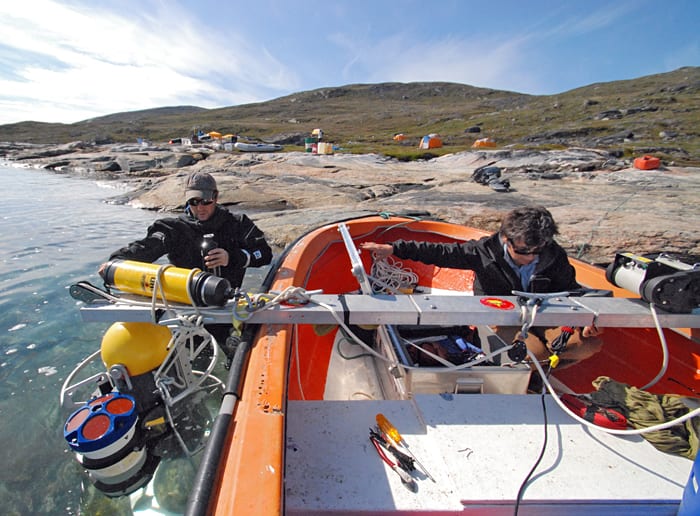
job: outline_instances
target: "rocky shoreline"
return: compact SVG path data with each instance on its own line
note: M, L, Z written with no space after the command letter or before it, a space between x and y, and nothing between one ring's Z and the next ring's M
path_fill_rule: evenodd
M42 168L91 179L126 182L130 192L107 200L150 210L177 212L184 206L183 187L185 177L193 170L202 170L215 175L221 192L219 201L233 211L247 212L265 232L270 243L281 248L319 224L359 215L378 212L421 213L488 230L495 230L503 213L514 207L532 203L543 204L552 211L560 227L559 241L572 256L593 263L609 263L619 250L639 254L667 252L697 260L700 255L700 233L697 228L700 215L697 196L700 191L700 168L676 167L669 163L655 170L636 170L630 162L601 150L580 148L552 151L513 150L506 149L462 152L428 160L402 162L376 154L358 155L339 153L325 156L299 152L261 154L257 153L226 152L209 146L140 145L91 145L78 142L59 146L12 143L0 143L0 156L15 166ZM510 183L510 190L500 192L472 180L473 170L490 163L500 168L502 177Z

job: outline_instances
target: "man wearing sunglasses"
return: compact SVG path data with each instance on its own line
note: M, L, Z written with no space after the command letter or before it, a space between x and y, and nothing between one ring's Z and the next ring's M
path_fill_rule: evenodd
M228 280L233 288L240 287L247 267L263 267L271 262L272 252L262 232L247 215L231 213L225 208L217 204L218 194L217 183L212 175L202 172L194 172L188 176L185 188L185 211L181 216L158 219L148 228L146 237L135 241L111 254L109 259L125 259L146 262L154 262L166 254L169 262L178 267L217 271L218 275ZM203 252L203 246L207 241L215 243L214 247Z
M260 267L271 263L272 252L262 232L246 214L234 214L217 204L218 190L214 177L207 173L195 172L189 175L185 187L185 210L180 216L158 219L148 228L146 237L135 241L111 254L108 260L123 259L145 262L154 262L166 254L170 263L178 267L205 270L227 279L233 288L241 287L247 267ZM208 325L207 329L220 344L227 343L224 349L229 355L233 351L229 348L227 339L232 325ZM105 269L106 263L100 267L100 274Z
M440 243L397 240L391 244L365 243L360 245L361 249L369 251L379 260L392 254L401 259L408 259L442 267L474 270L474 295L510 296L514 290L530 292L546 293L567 291L582 288L576 280L574 267L569 263L566 251L553 239L558 233L558 228L549 210L541 206L527 206L514 209L504 216L499 231L487 237L462 243ZM600 332L596 327L586 327L578 330L568 341L566 349L561 355L560 367L585 359L599 351L602 341L596 337ZM551 354L548 346L560 333L559 329L548 330L533 328L526 342L527 346L538 358L545 359ZM497 328L498 335L508 342L512 341L517 328Z

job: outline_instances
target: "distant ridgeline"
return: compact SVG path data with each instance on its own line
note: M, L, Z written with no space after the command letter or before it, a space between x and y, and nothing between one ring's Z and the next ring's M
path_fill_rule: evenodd
M552 149L579 146L609 149L631 157L653 153L685 165L700 164L700 137L696 129L700 123L700 67L684 67L672 72L586 86L555 95L537 96L442 82L361 84L319 89L297 93L265 102L214 109L186 106L168 107L113 114L71 124L23 122L0 126L0 141L61 144L78 141L105 143L134 143L139 138L153 142L167 142L172 139L189 137L196 130L235 134L270 143L304 147L304 139L314 127L322 127L328 138L350 152L386 152L401 146L416 147L424 134L439 134L443 144L440 153L465 150L473 144L475 127L481 129L478 138L491 138L500 147ZM392 138L399 132L405 136L400 143Z

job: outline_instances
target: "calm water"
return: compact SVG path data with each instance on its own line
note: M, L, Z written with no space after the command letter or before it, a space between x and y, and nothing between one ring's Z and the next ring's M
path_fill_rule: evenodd
M86 488L80 467L67 447L62 431L68 412L59 410L58 397L63 381L79 361L97 349L107 324L82 322L78 303L69 296L68 287L77 281L86 280L96 285L102 285L96 270L111 251L144 234L147 226L158 214L128 207L109 204L103 201L122 192L115 183L101 183L40 170L12 168L0 161L0 175L7 190L3 196L2 227L0 240L0 435L4 450L0 457L0 497L3 514L96 514L94 489ZM100 514L129 514L128 504L113 502L99 494ZM245 283L259 281L263 273L257 273Z

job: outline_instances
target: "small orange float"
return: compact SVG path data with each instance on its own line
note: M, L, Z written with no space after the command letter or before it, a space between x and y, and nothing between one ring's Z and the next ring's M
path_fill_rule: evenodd
M638 169L645 170L650 170L657 169L660 165L660 159L656 157L647 155L634 159L634 167Z

